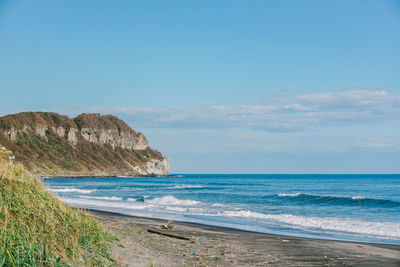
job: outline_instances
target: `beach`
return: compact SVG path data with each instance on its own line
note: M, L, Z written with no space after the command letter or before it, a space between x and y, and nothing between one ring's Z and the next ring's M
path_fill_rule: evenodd
M152 267L209 266L347 266L400 267L400 50L400 0L364 1L178 1L0 1L0 97L0 266L83 266L87 267L136 266Z
M300 238L252 232L185 222L174 222L174 229L161 229L160 225L167 224L166 220L121 215L114 213L91 210L92 215L103 223L106 228L120 240L112 243L112 249L121 266L400 266L400 246L369 243L362 243L316 239ZM184 240L149 232L149 230L190 239Z
M76 178L44 178L44 182L51 192L59 196L61 200L71 206L80 208L107 211L134 216L176 220L271 234L309 238L400 245L400 199L397 186L400 181L400 176L395 175L216 175L183 174L176 177L122 177L102 178L98 177ZM378 178L381 185L376 186Z

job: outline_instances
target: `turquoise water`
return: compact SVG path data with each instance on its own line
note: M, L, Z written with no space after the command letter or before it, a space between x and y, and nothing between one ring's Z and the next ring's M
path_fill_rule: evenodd
M294 236L394 244L400 244L400 175L226 175L204 174L186 174L173 177L161 177L143 178L127 177L105 178L45 178L44 182L51 191L72 206L118 212L129 215L142 216L193 222L259 232Z

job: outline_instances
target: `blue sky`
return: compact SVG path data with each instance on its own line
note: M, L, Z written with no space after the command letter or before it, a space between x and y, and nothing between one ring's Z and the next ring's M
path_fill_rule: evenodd
M194 173L400 173L400 137L400 1L205 1L0 1L0 88L1 96L0 115L25 111L54 111L73 116L81 112L97 112L117 115L124 119L136 130L143 132L153 146L171 159L171 172Z

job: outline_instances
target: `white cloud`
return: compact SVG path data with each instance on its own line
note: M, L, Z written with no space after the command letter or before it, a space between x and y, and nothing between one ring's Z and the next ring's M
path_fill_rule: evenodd
M268 131L297 131L311 127L338 126L360 124L374 124L384 121L400 121L400 94L390 94L384 91L351 90L351 91L328 93L319 93L271 99L266 104L233 106L213 105L181 107L166 107L144 108L128 107L92 108L90 112L111 113L120 116L129 121L134 127L147 128L207 129L249 128Z

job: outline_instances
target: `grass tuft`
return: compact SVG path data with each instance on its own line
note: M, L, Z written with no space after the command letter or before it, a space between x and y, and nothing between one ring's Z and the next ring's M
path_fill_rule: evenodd
M78 209L71 208L52 195L45 187L41 181L31 175L21 164L13 165L0 160L0 266L65 266L69 265L100 266L109 266L115 264L111 255L109 242L116 239L105 232L99 222L86 212Z

